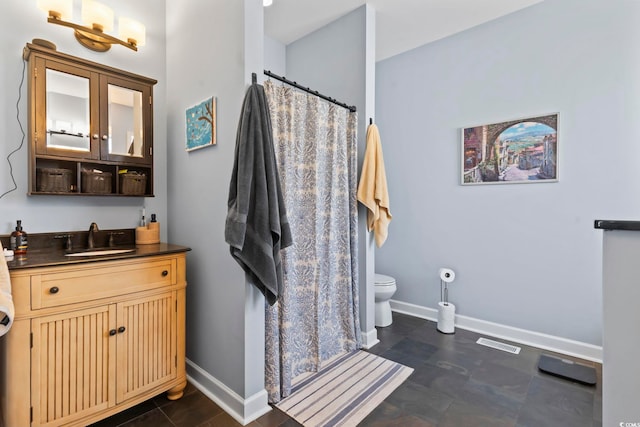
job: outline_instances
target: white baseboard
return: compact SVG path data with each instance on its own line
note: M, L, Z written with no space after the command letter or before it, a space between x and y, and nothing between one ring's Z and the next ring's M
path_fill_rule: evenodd
M365 349L369 349L379 343L379 341L377 337L377 329L373 327L373 330L365 332L363 331L361 332L362 348Z
M603 351L602 346L598 346L568 339L509 326L456 314L455 319L455 326L467 330L546 350L595 362L602 363ZM438 313L437 309L417 305L400 301L390 300L392 311L437 322Z
M208 373L187 358L186 363L188 380L198 389L210 399L213 401L238 422L244 426L270 411L271 407L268 404L268 397L267 393L264 389L248 398L244 399L220 381Z

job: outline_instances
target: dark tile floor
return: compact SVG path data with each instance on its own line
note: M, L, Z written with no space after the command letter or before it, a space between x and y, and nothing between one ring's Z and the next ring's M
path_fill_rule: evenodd
M598 378L597 386L586 386L540 372L536 367L541 353L552 354L535 348L513 343L522 349L518 356L476 344L481 335L457 328L453 336L438 333L435 323L394 312L394 323L388 327L378 329L379 344L371 348L371 352L414 368L414 373L362 422L361 426L381 426L426 427L430 426L473 427L479 426L496 427L506 426L529 427L593 427L602 425L601 365L583 361L579 362L595 367ZM159 396L122 413L95 424L91 427L135 427L139 426L176 427L241 426L235 420L189 383L183 398L173 402ZM278 410L274 410L248 425L252 427L288 427L301 425Z

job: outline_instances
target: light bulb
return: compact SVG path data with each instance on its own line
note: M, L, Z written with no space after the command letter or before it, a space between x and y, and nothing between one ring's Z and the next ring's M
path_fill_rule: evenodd
M55 12L57 19L68 20L72 17L73 4L72 0L37 0L37 7L44 11L48 13Z
M139 47L144 46L146 42L146 33L145 26L139 22L129 18L123 17L119 17L119 34L120 38L126 41L135 41L135 45Z
M107 32L113 30L114 13L110 8L103 4L93 0L83 0L82 5L82 20L87 26L95 28L100 28L101 31Z

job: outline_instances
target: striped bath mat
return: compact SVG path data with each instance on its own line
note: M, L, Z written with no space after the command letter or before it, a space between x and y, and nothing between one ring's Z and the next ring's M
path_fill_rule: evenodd
M279 402L275 406L306 427L355 426L361 421L389 395L412 373L414 369L366 352L358 350L347 354L333 361L317 373L304 378L293 386L291 395Z

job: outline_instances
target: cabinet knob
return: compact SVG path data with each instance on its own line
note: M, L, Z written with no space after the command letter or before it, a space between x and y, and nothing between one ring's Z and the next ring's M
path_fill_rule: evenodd
M113 329L109 331L109 335L112 336L116 335L117 331L114 329Z
M102 135L102 140L106 141L107 139L108 141L108 136L106 135Z
M163 277L168 275L170 273L166 270L164 270L163 272L162 270L162 275Z
M97 134L93 134L92 137L92 139L96 140L99 139L99 135Z
M126 330L125 326L120 326L118 329L118 333L122 333Z
M57 287L53 287L48 291L52 294L55 294L59 292L59 288Z

